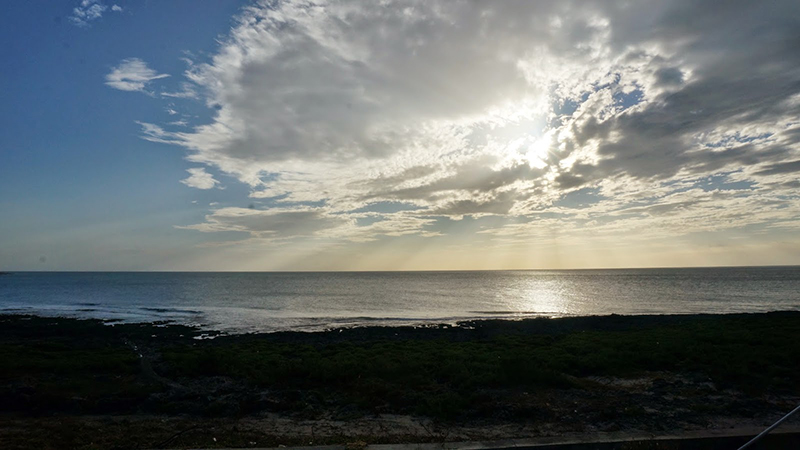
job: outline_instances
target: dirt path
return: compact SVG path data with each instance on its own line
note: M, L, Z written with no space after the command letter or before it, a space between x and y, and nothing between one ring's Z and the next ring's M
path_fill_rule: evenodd
M346 421L326 420L296 420L274 415L257 418L231 419L199 419L136 415L132 416L67 416L43 418L23 418L0 417L0 446L5 450L36 448L46 450L107 448L130 449L177 448L261 448L285 446L317 446L322 445L431 443L435 446L413 446L415 450L433 450L449 443L446 447L456 450L478 450L484 448L521 447L562 443L601 442L686 438L716 438L728 436L754 436L770 424L768 420L734 420L719 418L708 428L677 430L656 434L640 430L627 430L614 432L568 431L554 423L546 425L443 425L407 416L383 416ZM779 433L800 433L800 420L780 427ZM412 450L411 446L393 447L399 450Z

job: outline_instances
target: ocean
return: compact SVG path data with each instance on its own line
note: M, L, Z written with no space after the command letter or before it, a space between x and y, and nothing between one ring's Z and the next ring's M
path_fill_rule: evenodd
M651 269L418 272L272 272L268 273L80 272L17 272L0 275L0 313L107 319L128 322L167 321L231 333L264 332L295 330L311 331L342 327L377 325L418 325L455 322L475 319L580 316L618 314L628 315L762 312L782 310L800 310L800 266L783 267L689 268Z

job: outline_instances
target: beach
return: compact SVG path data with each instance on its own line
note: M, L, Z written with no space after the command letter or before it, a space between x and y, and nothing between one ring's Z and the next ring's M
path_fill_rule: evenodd
M2 448L207 448L340 444L358 440L369 443L428 442L571 436L616 433L662 435L765 427L800 403L800 312L776 312L759 314L627 316L618 315L545 319L475 321L420 327L361 327L315 332L287 332L226 335L188 326L165 323L130 323L14 315L0 316L0 403L4 426L0 430Z

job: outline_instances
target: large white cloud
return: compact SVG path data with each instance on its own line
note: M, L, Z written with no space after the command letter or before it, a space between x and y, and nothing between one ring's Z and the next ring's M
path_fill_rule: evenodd
M800 10L794 2L740 3L705 5L687 1L507 2L343 2L289 1L259 2L245 9L217 52L209 61L193 63L185 76L214 112L212 120L187 132L144 122L144 138L187 147L190 160L219 168L251 186L253 196L284 203L280 222L318 220L341 235L363 240L365 232L390 234L393 224L407 233L412 222L421 235L433 216L495 216L514 218L513 233L530 232L535 226L520 224L540 213L560 211L558 202L577 189L597 191L594 203L569 224L619 232L634 215L641 226L658 216L682 217L683 233L697 232L770 199L796 197L800 134ZM217 213L194 229L210 231L229 228L263 234L256 222L275 223L277 216L264 213L231 216ZM355 211L386 202L399 202L416 207L413 212L382 212L380 226L343 227L338 218L359 218ZM739 192L739 197L704 194L680 204L674 196L702 193L696 183L712 174L722 183L743 183L756 188ZM736 224L787 222L790 211L737 216ZM135 91L159 74L151 71L139 78L114 78ZM303 209L306 202L323 203L313 215ZM604 216L606 224L590 221Z

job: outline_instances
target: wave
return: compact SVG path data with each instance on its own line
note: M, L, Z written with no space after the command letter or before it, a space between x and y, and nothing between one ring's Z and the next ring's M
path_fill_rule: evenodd
M146 311L161 313L174 313L185 314L198 315L203 314L203 311L197 310L179 308L163 307L141 307L137 309L140 309Z

